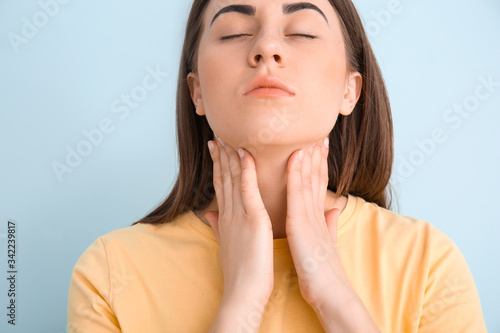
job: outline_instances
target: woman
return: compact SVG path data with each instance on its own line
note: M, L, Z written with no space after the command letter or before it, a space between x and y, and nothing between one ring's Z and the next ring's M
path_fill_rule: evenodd
M349 0L308 0L304 2L253 0L195 0L189 17L179 75L177 102L177 123L180 163L179 177L170 195L158 208L132 226L101 236L82 254L74 269L69 292L68 323L70 332L486 332L476 287L466 263L455 243L427 222L389 212L388 186L393 158L391 111L383 80L356 9Z

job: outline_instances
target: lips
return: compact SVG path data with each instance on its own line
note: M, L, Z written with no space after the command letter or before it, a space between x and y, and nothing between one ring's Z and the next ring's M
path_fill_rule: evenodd
M279 78L272 76L258 76L250 82L248 86L246 87L244 95L248 96L259 97L290 97L295 95L293 89L291 88L281 80Z

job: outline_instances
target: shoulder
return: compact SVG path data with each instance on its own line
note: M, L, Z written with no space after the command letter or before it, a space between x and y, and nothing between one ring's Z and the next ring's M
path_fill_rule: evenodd
M462 254L454 241L430 222L416 217L401 215L372 203L367 202L360 197L356 197L356 206L345 227L346 241L357 241L359 247L360 242L366 245L361 246L368 251L375 251L390 258L397 259L403 264L408 264L407 260L411 258L421 269L423 265L430 269L436 263L444 259L461 262Z
M80 262L85 257L100 257L107 260L111 258L114 260L125 259L130 259L135 256L139 257L151 252L153 252L164 246L168 249L168 245L180 240L185 240L189 236L189 231L184 225L185 214L181 214L171 221L163 224L155 224L139 223L135 225L117 229L101 235L96 238L81 255Z
M436 279L449 284L458 284L473 285L472 278L468 265L460 249L451 238L428 221L411 216L401 215L358 198L357 216L353 216L354 222L352 227L357 234L356 239L368 245L361 246L367 253L377 253L402 273L408 270L412 271L412 275L432 284Z
M364 227L369 227L387 236L399 237L403 238L408 237L422 237L433 241L436 246L445 243L449 244L454 243L449 237L430 222L413 216L402 215L374 204L366 201L360 197L356 197L356 208L352 217L357 225Z
M353 276L357 276L366 283L361 275L368 269L372 278L389 290L393 286L406 286L411 291L400 297L408 297L411 324L420 325L418 331L427 332L462 331L465 326L477 328L473 332L485 331L481 311L481 306L472 274L462 253L453 240L430 222L410 216L401 215L356 197L356 207L344 232L343 246L350 259L354 258L354 264L346 260L346 266L350 268ZM364 290L362 286L358 288L368 295L372 290ZM370 287L376 288L376 284Z

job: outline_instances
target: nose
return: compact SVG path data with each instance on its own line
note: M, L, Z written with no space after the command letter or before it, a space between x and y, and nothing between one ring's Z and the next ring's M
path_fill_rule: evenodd
M261 63L268 65L278 65L279 67L283 66L283 52L281 43L278 37L270 34L265 35L257 38L249 55L249 64L253 67L257 67Z

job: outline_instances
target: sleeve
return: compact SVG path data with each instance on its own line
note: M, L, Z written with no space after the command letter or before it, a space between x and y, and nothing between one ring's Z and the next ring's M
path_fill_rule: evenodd
M459 332L472 333L487 332L479 297L472 275L464 257L459 249L451 239L439 230L433 228L437 235L433 249L435 253L431 255L431 259L423 303L421 311L418 332L426 333L435 332Z
M121 332L120 326L117 319L110 305L110 276L106 248L100 236L96 241L89 246L83 253L78 260L73 269L69 290L68 297L67 317L68 321L68 333L86 333L90 332L95 333L114 333Z

